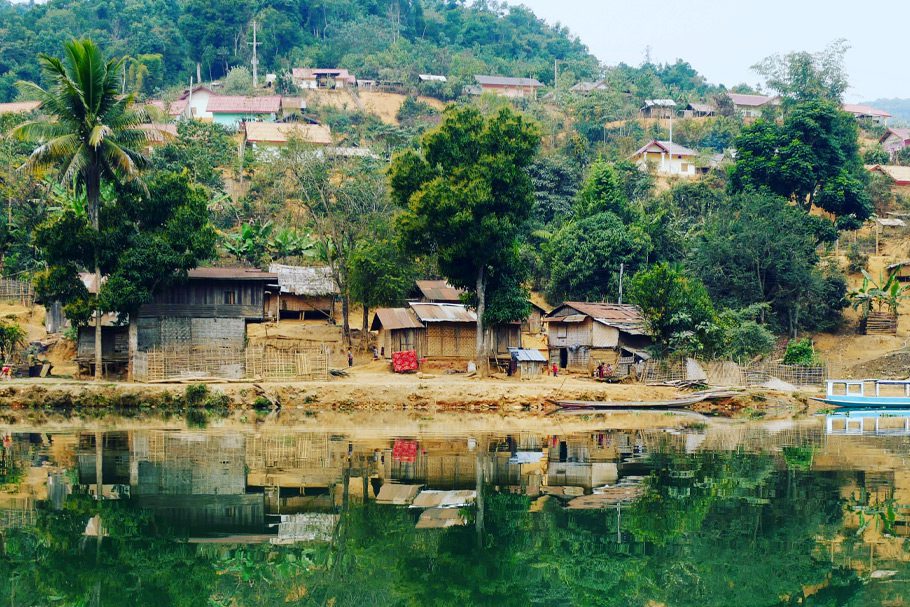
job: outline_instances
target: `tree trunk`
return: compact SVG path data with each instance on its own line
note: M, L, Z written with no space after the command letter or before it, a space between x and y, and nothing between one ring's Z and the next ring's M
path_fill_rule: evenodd
M87 209L92 226L96 233L100 231L100 175L90 175L86 180L86 187ZM95 367L94 380L101 380L103 375L102 336L102 313L100 309L95 309L95 329L94 333ZM98 247L96 243L94 254L94 269L96 296L96 302L101 290L101 273L99 263L99 254Z
M103 493L103 432L95 432L95 450L96 460L95 464L96 478L96 499L102 499Z
M485 288L486 284L485 269L482 265L478 271L476 286L477 303L476 348L476 364L479 377L487 377L489 374L489 362L485 346L485 342L486 332L483 318L485 311Z
M349 298L347 294L342 294L342 322L343 334L346 346L350 348L351 346L350 321L349 323L350 303Z
M362 349L367 350L369 343L369 339L367 338L369 329L369 307L365 304L363 305L362 326L361 341Z

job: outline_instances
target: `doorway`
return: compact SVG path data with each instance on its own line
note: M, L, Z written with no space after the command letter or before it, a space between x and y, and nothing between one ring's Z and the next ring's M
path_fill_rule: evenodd
M559 353L560 359L560 368L566 369L568 365L568 348L561 348Z

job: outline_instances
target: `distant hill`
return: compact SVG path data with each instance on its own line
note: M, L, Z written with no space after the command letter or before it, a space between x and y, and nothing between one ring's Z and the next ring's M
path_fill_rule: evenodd
M904 98L895 98L891 99L879 99L862 103L891 113L895 122L910 124L910 99Z
M549 85L554 81L554 62L577 78L597 78L601 69L598 61L580 41L565 28L549 25L524 6L507 6L492 2L465 3L447 0L51 0L41 4L23 4L0 0L0 103L16 96L15 81L40 78L36 57L39 51L61 56L63 42L73 37L91 36L109 56L131 56L148 66L143 92L151 94L162 88L187 83L199 62L203 80L221 79L232 66L251 66L253 21L258 23L259 73L284 71L293 67L346 67L359 78L405 83L414 82L418 74L443 74L449 76L448 90L440 91L442 97L456 96L475 74L534 77Z

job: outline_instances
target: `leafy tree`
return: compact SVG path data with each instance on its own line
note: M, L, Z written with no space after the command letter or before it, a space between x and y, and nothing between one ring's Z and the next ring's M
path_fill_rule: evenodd
M412 262L402 252L395 241L387 236L374 239L362 240L356 244L350 262L351 298L363 305L363 320L362 331L365 336L368 330L369 309L378 307L396 305L402 302L414 284L415 270Z
M44 53L38 56L46 79L53 85L47 90L33 83L21 83L22 88L40 99L47 118L28 121L16 127L14 135L40 143L28 160L32 169L57 168L64 183L74 182L86 192L88 222L95 232L99 232L101 181L123 182L137 180L141 168L145 166L146 160L138 150L147 137L146 132L138 128L143 116L132 110L132 96L118 97L118 78L124 60L105 61L99 48L89 39L71 41L65 44L67 63ZM100 312L96 316L95 341L96 380L102 378ZM94 267L96 283L101 283L99 245L96 241L94 259L85 261L85 267Z
M489 320L487 306L487 293L491 273L507 271L515 266L518 236L529 217L533 202L533 187L527 169L539 144L539 136L536 127L508 108L486 119L477 109L452 107L445 111L441 125L422 137L420 152L406 152L394 158L390 174L390 181L394 198L403 209L396 222L406 249L417 256L435 252L441 272L455 286L465 289L476 298L477 316L477 362L483 370L486 366L486 325ZM500 279L498 284L508 284L508 280Z
M5 362L10 362L18 349L23 346L27 334L17 322L0 321L0 359Z
M578 194L575 211L577 217L582 218L605 212L613 213L625 223L633 223L637 216L627 199L617 172L612 166L601 159L596 161L589 167L587 176Z
M724 355L737 362L744 363L758 356L763 356L772 352L776 343L775 337L767 328L755 321L762 311L762 306L753 305L740 310L725 310L719 314L720 324L724 331L723 342Z
M186 170L192 181L214 190L223 190L224 184L221 168L230 166L235 157L235 147L228 133L223 126L194 120L183 120L177 123L177 137L157 148L152 155L151 164L154 169L178 173Z
M231 68L224 78L223 85L225 93L232 94L250 94L253 88L252 75L249 69L242 66Z
M850 47L845 39L837 39L819 53L793 52L784 55L774 55L766 58L751 68L765 78L767 86L776 92L788 102L799 103L807 101L825 100L840 103L843 95L849 85L843 58Z
M629 283L629 300L640 308L654 339L655 349L662 355L678 353L693 355L697 354L710 356L718 352L722 335L716 311L705 287L698 279L687 275L681 267L661 263L636 273Z
M862 155L864 164L888 164L890 160L888 152L879 144L865 150Z
M535 159L528 169L533 183L535 203L531 221L532 225L545 225L555 222L560 223L568 220L571 216L577 192L580 186L581 176L577 165L561 154L542 154Z
M818 358L814 348L814 344L810 338L805 338L801 339L793 339L788 342L783 361L784 364L793 365L813 365L818 363Z
M872 208L864 186L866 177L860 162L856 121L832 102L825 101L809 101L793 107L782 124L761 120L743 130L736 142L737 156L731 175L730 187L735 192L764 189L789 199L807 211L816 206L837 216L839 226L846 228L857 226L871 215Z
M713 214L707 221L703 232L694 243L689 264L696 275L701 278L715 302L733 309L764 303L769 305L778 326L795 333L798 327L810 324L828 313L813 294L815 287L821 289L825 277L816 267L818 238L803 213L783 199L765 194L749 194L732 198L724 212Z
M630 276L645 264L652 245L649 236L637 225L627 226L613 213L600 213L590 217L569 223L556 232L547 246L547 255L550 277L547 293L548 300L555 303L566 299L589 300L594 301L618 298L620 264L624 264L624 271Z

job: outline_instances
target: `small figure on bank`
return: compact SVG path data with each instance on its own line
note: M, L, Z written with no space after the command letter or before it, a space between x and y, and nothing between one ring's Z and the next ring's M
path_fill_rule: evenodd
M348 359L348 366L351 367L353 366L353 361L354 359L353 354L351 349L349 348L347 353Z
M605 370L603 361L598 365L597 370L597 377L600 379L604 379L605 375Z
M554 377L558 377L558 365L555 363L553 363L552 368L552 374Z

